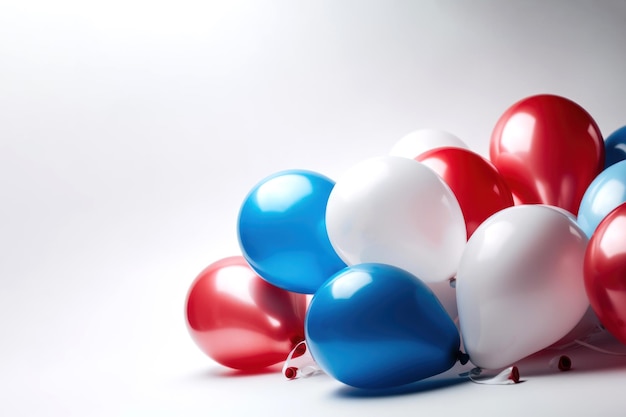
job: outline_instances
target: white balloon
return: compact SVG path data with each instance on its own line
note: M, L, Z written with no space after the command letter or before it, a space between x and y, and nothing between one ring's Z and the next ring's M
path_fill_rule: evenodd
M602 325L599 319L591 307L590 305L579 322L571 331L558 341L549 347L551 349L565 349L578 345L577 341L585 341L591 337L603 331Z
M573 219L561 210L545 205L521 205L505 209L488 218L474 233L467 244L459 265L456 284L458 313L463 341L471 360L476 366L487 369L499 369L551 345L563 338L579 323L589 306L583 280L583 260L588 238Z
M336 183L328 199L326 214L326 226L331 244L341 258L349 265L369 262L384 263L399 267L415 275L426 283L443 281L454 276L466 241L466 232L464 220L459 204L451 190L434 171L417 161L399 157L386 156L365 160L349 169Z
M437 298L452 320L455 321L458 316L458 312L456 298L456 290L451 284L449 280L437 282L427 282L425 283L431 290Z
M468 149L468 146L460 139L456 136L448 132L435 129L422 129L410 133L399 140L392 148L389 154L392 156L398 156L413 159L425 152L434 149L444 147L452 147Z

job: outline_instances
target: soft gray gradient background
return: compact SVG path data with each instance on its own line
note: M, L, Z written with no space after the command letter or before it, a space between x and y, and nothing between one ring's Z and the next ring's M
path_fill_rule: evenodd
M362 398L326 376L287 383L279 374L236 376L202 355L187 335L183 312L185 293L198 271L219 258L239 253L235 223L239 206L252 185L267 175L286 168L313 169L336 179L348 167L365 158L386 154L399 138L413 130L432 126L457 134L475 150L486 156L491 130L500 114L513 102L536 93L558 93L577 101L593 115L606 136L626 123L626 3L619 1L191 1L67 1L0 0L0 399L0 414L8 416L167 415L467 415L624 415L625 362L597 370L529 376L526 383L509 388L466 384L387 397Z

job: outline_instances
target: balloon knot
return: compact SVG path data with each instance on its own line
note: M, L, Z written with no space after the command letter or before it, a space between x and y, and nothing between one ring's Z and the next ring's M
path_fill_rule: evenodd
M285 369L284 374L287 379L295 379L297 376L297 368L293 367L287 367L289 368Z
M568 371L571 369L572 363L571 359L567 356L566 355L562 355L559 359L558 364L558 369L561 371Z

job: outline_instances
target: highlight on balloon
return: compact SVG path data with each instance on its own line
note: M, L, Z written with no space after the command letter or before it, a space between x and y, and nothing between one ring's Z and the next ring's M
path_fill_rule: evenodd
M412 131L392 145L388 154L360 161L334 180L319 172L295 169L272 173L243 194L236 227L241 253L212 262L192 281L185 303L186 328L198 348L219 365L245 372L271 368L291 381L323 375L358 389L388 389L444 376L486 385L511 385L530 380L538 365L542 372L576 372L580 349L599 355L626 355L626 125L604 138L598 125L584 107L565 97L543 94L523 98L506 109L494 123L487 155L480 155L454 134L434 128Z

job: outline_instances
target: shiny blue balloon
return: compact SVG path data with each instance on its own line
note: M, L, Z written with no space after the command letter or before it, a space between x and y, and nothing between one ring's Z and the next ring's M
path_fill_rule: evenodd
M292 292L312 294L333 274L346 266L336 253L330 243L326 229L325 214L327 201L334 184L332 180L318 173L301 170L290 170L274 174L264 179L254 187L245 199L240 211L238 221L238 236L243 255L250 265L263 279L276 286Z
M607 168L622 160L626 160L626 126L624 126L614 132L606 138L605 143L605 168Z
M408 272L393 266L371 263L351 266L337 273L318 290L310 303L305 323L306 340L312 357L324 371L343 383L359 388L390 388L413 382L445 372L453 366L459 356L460 338L457 328L431 290L420 280Z
M626 201L626 160L615 163L603 171L594 179L585 192L581 201L578 213L577 221L579 225L588 237L591 237L593 233L599 224L612 210Z

